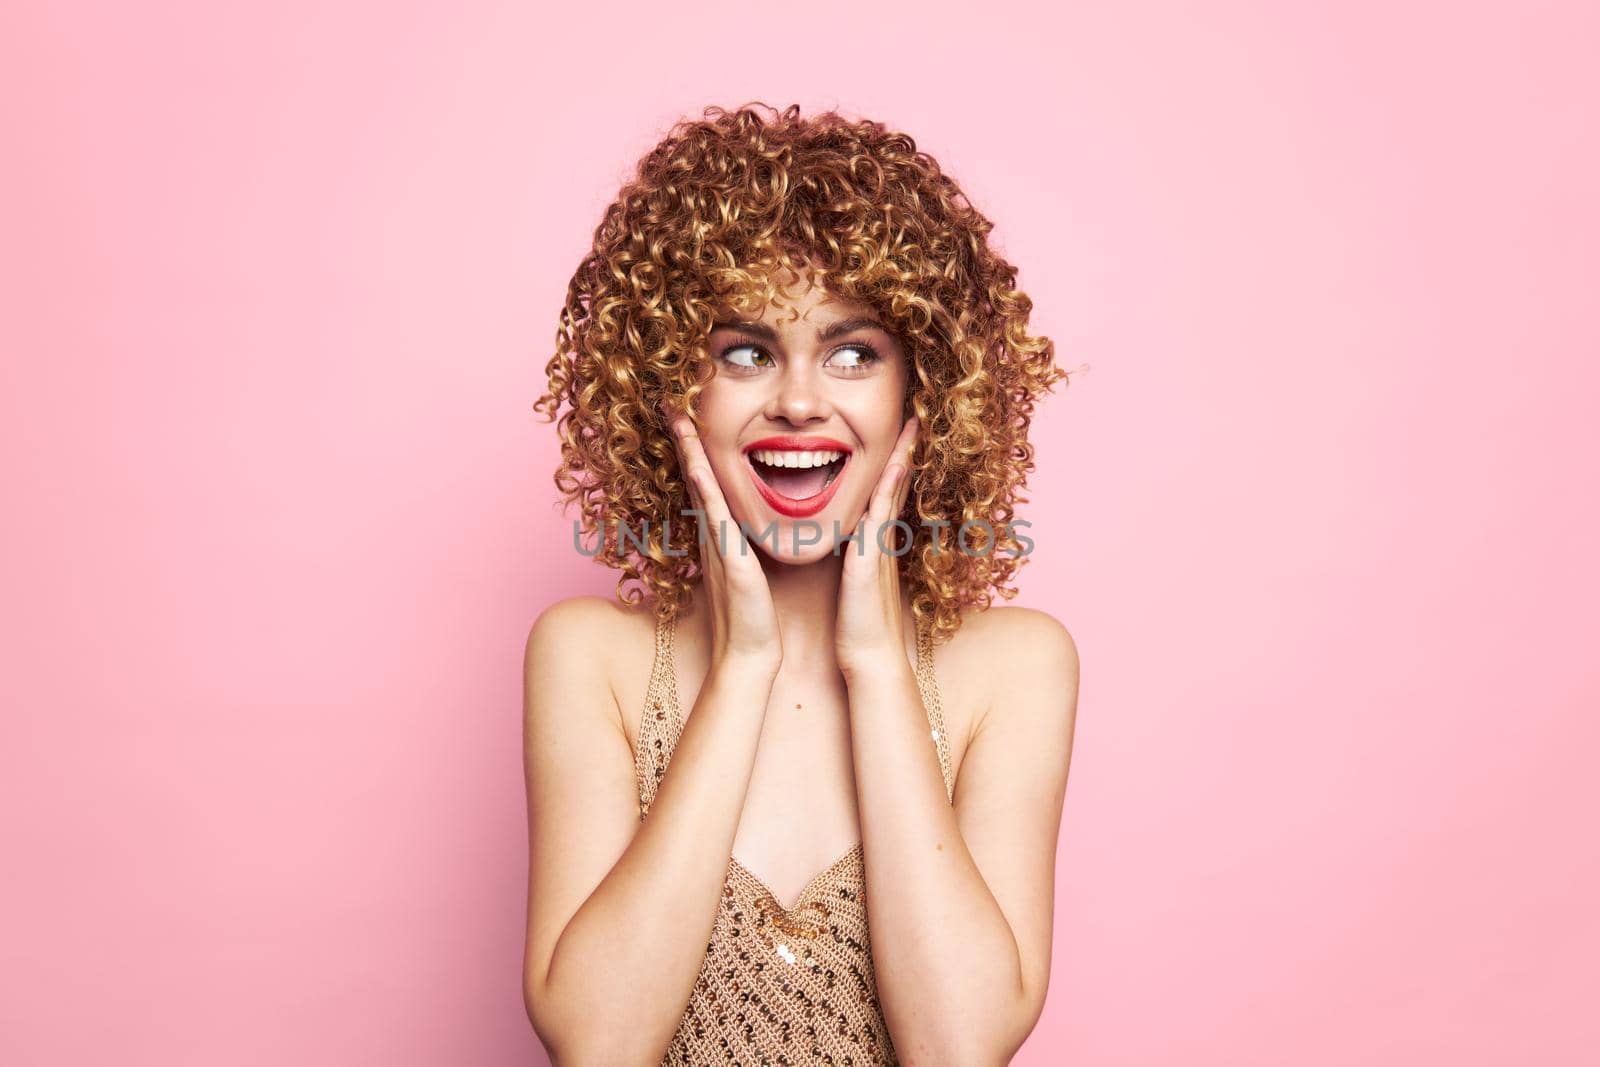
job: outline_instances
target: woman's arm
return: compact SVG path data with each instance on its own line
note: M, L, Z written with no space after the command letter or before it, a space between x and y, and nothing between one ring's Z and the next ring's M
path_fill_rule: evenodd
M676 1029L704 960L776 670L735 656L718 661L707 676L646 820L641 824L633 758L602 660L615 643L620 609L596 597L558 603L543 613L528 637L525 666L525 755L530 835L530 887L524 986L525 1005L535 1029L556 1064L658 1065Z
M1077 653L1070 634L1058 621L1041 612L1007 606L980 613L967 622L969 649L979 649L990 702L965 750L954 807L949 803L916 681L904 658L848 674L853 754L867 868L868 919L880 998L895 1047L909 1067L1004 1065L1029 1034L1041 1013L1049 976L1056 845L1071 753L1078 679Z

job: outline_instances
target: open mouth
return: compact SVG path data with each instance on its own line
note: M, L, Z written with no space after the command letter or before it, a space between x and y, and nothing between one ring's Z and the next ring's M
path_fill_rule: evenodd
M850 459L849 453L835 453L833 458L821 463L821 457L813 453L757 453L751 451L745 455L756 475L772 492L792 501L806 501L819 495L833 483Z

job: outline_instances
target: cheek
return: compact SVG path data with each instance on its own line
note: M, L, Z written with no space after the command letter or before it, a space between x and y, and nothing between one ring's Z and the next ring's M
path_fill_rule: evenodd
M891 381L887 376L879 382L874 382L872 388L850 398L850 420L869 449L874 451L890 449L897 438L903 424L904 388L901 381Z
M719 458L718 454L731 447L744 421L723 390L710 386L701 393L697 405L698 412L697 425L709 458L715 461Z
M703 449L726 502L734 509L736 519L741 518L736 500L740 499L750 487L744 458L738 451L738 442L742 429L749 423L749 416L738 404L738 391L719 389L713 380L699 395L697 406L699 414L697 421Z
M879 410L884 413L884 420L890 427L891 441L899 433L906 407L907 393L910 382L909 371L903 358L895 360L891 372L882 376L877 384L881 385L881 391L875 400Z
M699 394L696 403L700 421L708 430L720 427L730 432L737 432L738 428L749 422L753 414L760 412L763 402L760 391L749 387L751 383L730 380L719 374L709 380Z

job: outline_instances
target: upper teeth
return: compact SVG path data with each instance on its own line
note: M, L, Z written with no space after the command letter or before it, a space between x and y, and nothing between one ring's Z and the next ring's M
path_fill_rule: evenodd
M843 456L844 452L827 450L809 451L766 450L752 450L751 455L762 463L772 466L796 468L807 468L829 464Z

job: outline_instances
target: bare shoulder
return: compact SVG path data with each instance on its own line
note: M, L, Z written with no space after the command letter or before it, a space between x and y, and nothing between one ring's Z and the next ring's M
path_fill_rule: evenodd
M1037 676L1040 672L1076 676L1078 669L1078 652L1075 641L1067 627L1052 615L1042 610L1018 606L994 606L962 615L962 625L949 642L949 657L971 664L1003 665L1020 669L1025 674Z
M579 688L592 692L607 692L620 705L622 695L617 692L617 679L626 679L637 672L637 662L654 650L654 613L647 605L632 606L599 596L578 596L558 601L545 608L531 626L526 642L524 666L525 681L531 691L537 687L569 693Z
M1065 623L1046 611L1007 604L979 614L989 625L991 646L989 652L1005 657L1006 662L1036 662L1040 664L1068 665L1077 671L1078 647Z
M1067 627L1049 612L1027 607L1006 605L974 610L963 616L962 625L948 643L944 654L952 672L982 681L983 699L973 701L980 718L974 725L974 733L996 708L1036 708L1039 714L1064 715L1069 724L1075 713L1080 664L1076 642ZM1036 699L1042 694L1054 699Z
M581 651L594 647L594 642L604 645L604 639L631 634L653 633L654 615L646 605L631 606L601 596L577 596L554 602L542 611L530 630L528 646L553 651Z
M968 633L975 639L1002 644L1019 640L1027 642L1035 652L1051 645L1058 647L1073 644L1069 629L1053 615L1040 609L1010 605L997 605L982 609L975 609L963 614L960 633ZM990 651L1000 651L998 645Z

